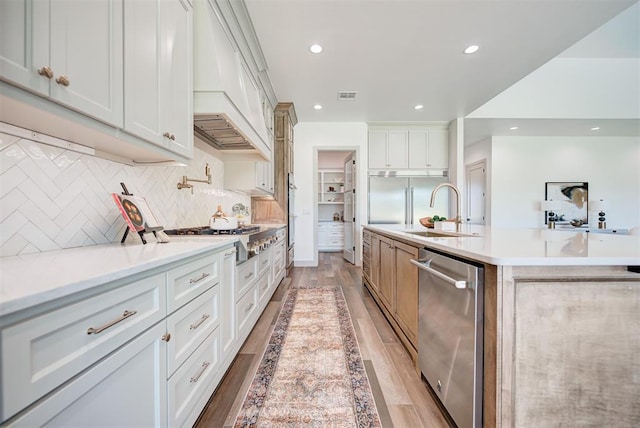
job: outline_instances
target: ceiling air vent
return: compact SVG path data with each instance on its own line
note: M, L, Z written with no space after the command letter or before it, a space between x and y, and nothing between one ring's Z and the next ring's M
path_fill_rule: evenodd
M339 91L338 94L338 100L343 101L350 101L355 100L357 92L355 91Z

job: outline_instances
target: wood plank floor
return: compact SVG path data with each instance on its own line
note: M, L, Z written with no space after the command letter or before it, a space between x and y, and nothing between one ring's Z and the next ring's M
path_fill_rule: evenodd
M367 290L362 284L361 269L344 261L341 253L320 253L318 268L294 268L290 277L283 280L215 393L195 425L196 428L232 427L268 342L286 292L291 285L299 284L341 285L346 299L383 427L413 427L444 428L449 426L418 375L408 354Z

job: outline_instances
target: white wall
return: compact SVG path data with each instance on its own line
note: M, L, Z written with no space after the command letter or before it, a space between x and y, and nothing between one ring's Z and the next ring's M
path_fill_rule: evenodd
M334 149L341 150L355 150L360 166L356 184L357 188L357 209L356 228L361 231L362 219L367 219L367 197L366 164L368 156L367 151L367 123L321 123L303 122L296 125L294 129L294 175L297 188L295 195L295 207L294 212L296 216L295 229L295 254L294 261L296 266L317 266L317 239L315 211L315 200L317 193L315 188L314 157L317 149L328 150ZM361 252L361 233L356 236L355 245L357 250ZM360 254L357 259L361 260Z
M166 229L207 225L211 215L219 204L229 214L234 204L240 202L250 207L250 197L223 189L224 164L217 158L196 147L191 165L187 167L165 166L131 166L43 144L0 132L0 257L109 243L120 241L126 226L110 194L123 192L119 182L124 182L132 194L145 197L158 220ZM211 168L213 184L195 183L193 195L188 189L178 190L177 185L183 175L198 179L205 179L204 169L207 162ZM137 235L129 234L128 241L141 243ZM149 233L147 240L151 242L155 239Z
M627 137L493 137L489 150L484 142L468 147L464 163L471 163L481 156L489 155L488 168L491 174L488 186L490 190L491 220L489 224L495 227L544 227L544 215L539 209L539 204L545 197L545 182L564 181L585 181L589 183L589 200L605 199L610 206L606 214L608 228L629 228L640 224L640 139ZM590 213L590 223L594 216Z

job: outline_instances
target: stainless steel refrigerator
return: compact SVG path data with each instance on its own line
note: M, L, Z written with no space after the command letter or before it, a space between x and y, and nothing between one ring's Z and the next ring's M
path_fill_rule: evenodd
M390 171L383 173L371 173L368 178L369 197L368 212L368 224L396 224L419 225L419 218L436 215L448 217L449 205L449 195L447 189L442 189L437 194L433 209L429 207L431 192L438 184L449 181L447 176L425 176L423 171L420 175L411 172Z

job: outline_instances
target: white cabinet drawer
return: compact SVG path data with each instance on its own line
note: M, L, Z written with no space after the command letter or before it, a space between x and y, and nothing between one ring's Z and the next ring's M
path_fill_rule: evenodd
M327 231L334 230L341 230L345 229L343 223L339 222L322 222L318 223L318 228L324 230L329 230Z
M271 288L270 286L269 275L266 271L259 279L256 285L258 296L259 307L262 308L265 306L270 296L269 292Z
M257 269L257 263L258 257L254 257L239 265L237 273L236 292L236 300L237 302L255 282L257 278L258 274Z
M342 231L334 231L332 230L328 232L328 235L329 239L336 238L342 238L344 235Z
M241 340L245 340L244 339L253 326L252 322L253 316L257 311L257 289L255 285L236 303L236 315L238 330L238 335Z
M258 276L259 276L269 268L271 262L272 250L273 249L269 248L261 252L259 256L258 265Z
M198 259L177 267L168 272L168 313L171 313L193 299L212 286L218 283L220 279L220 273L219 258L217 254Z
M1 333L2 365L2 403L1 420L6 419L139 334L166 316L166 286L163 273L132 283L3 329Z
M172 335L168 344L168 372L167 377L171 376L174 372L193 352L202 342L220 323L220 309L219 296L220 286L215 286L167 318L167 332Z
M283 248L276 248L276 250L273 255L274 257L273 261L273 265L275 266L276 271L284 267L285 261L285 253Z
M215 329L194 353L176 372L168 381L168 426L173 427L192 426L195 420L187 421L188 417L193 413L193 408L197 405L202 394L208 390L219 370L221 361L220 352L219 329Z

